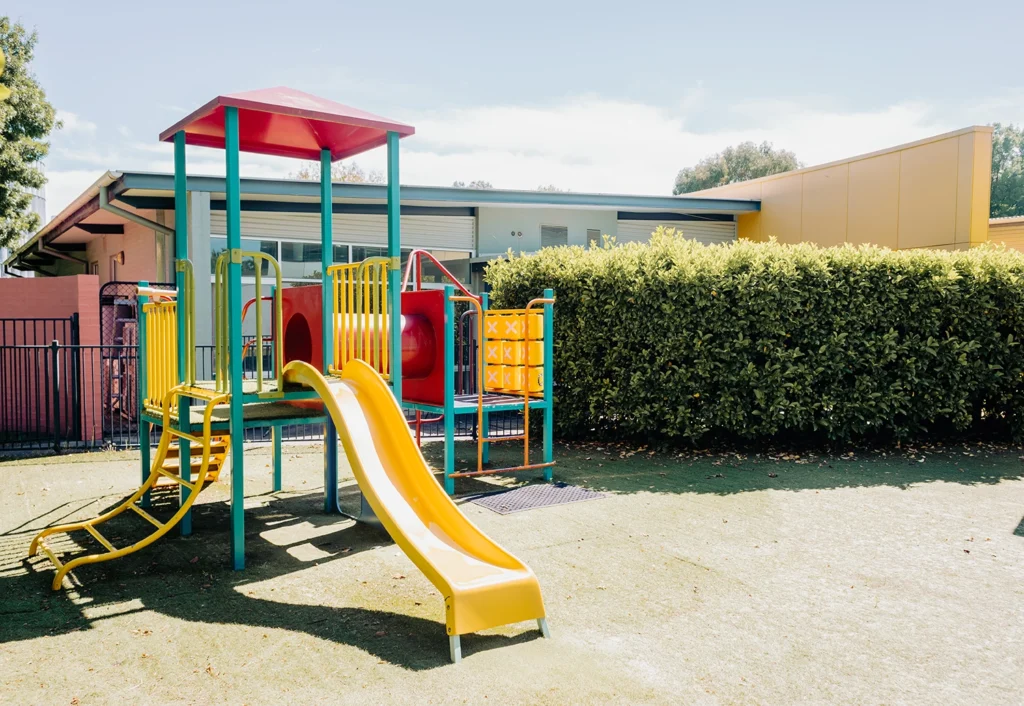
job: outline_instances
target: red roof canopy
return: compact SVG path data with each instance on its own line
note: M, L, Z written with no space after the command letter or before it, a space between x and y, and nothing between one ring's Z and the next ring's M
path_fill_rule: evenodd
M322 148L329 148L333 162L385 144L389 130L403 137L415 133L413 126L401 123L287 87L276 87L221 96L217 97L161 133L160 141L172 141L177 132L185 130L187 144L221 148L225 147L224 107L236 107L239 114L239 145L241 151L314 160L319 160Z

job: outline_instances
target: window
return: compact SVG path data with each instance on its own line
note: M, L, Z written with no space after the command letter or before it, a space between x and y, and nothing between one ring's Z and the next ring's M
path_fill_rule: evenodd
M89 274L99 275L99 261L92 261L89 266Z
M259 240L242 238L240 242L242 250L261 252L278 259L278 242L274 240ZM226 237L210 237L211 249L211 272L215 273L216 261L220 254L227 249L227 242ZM253 258L245 257L242 263L242 277L255 277L255 263ZM269 262L263 261L261 267L261 275L270 275Z
M601 247L603 242L601 229L587 229L587 248L596 247Z
M118 281L119 267L124 265L125 260L124 251L121 251L109 258L110 276L110 281Z
M545 226L541 225L541 248L568 245L568 228L564 226Z

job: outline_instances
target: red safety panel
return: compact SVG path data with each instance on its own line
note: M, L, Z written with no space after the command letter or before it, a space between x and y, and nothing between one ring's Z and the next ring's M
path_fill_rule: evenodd
M421 377L410 377L403 375L402 387L403 399L415 402L443 406L444 402L444 371L445 349L447 338L444 317L444 292L440 290L423 290L402 292L402 311L405 318L426 320L433 333L433 362L428 373ZM403 360L407 359L406 346L416 345L404 329L403 334ZM421 360L428 360L431 356L420 352ZM428 338L423 337L419 339L426 343Z
M322 350L322 289L320 284L285 288L282 292L282 304L284 347L284 360L286 364L292 360L302 360L312 365L318 370L322 370L323 359Z

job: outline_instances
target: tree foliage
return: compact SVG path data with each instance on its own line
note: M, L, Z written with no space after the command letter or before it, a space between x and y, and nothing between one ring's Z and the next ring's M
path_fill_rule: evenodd
M379 171L375 170L366 171L356 162L347 163L337 162L332 164L331 171L332 182L343 183L356 183L379 184L385 183L384 175ZM321 175L321 168L318 162L309 162L300 168L298 172L292 173L289 177L304 180L320 181Z
M926 250L891 251L872 247L823 248L742 241L726 246L705 246L660 227L650 242L591 248L562 246L490 263L485 273L494 308L518 308L550 286L556 295L554 330L555 426L561 437L700 444L732 439L843 443L946 435L983 429L1006 438L1024 438L1024 360L1019 343L1024 335L1024 254L990 246L955 253Z
M781 149L775 150L770 142L763 142L759 145L749 141L702 159L696 166L681 169L677 176L674 188L674 194L688 193L793 170L802 166L793 152Z
M455 188L464 188L473 189L490 190L494 188L490 182L485 180L473 180L468 183L461 181L456 181L451 185Z
M26 233L33 231L40 226L38 215L30 211L31 197L30 189L40 189L46 181L40 163L49 151L49 144L46 139L52 130L60 125L55 116L55 111L30 69L37 37L36 32L28 33L23 26L5 16L0 18L0 49L6 57L6 66L0 78L0 83L11 90L11 95L0 104L0 247L14 244Z
M1005 126L994 122L992 142L993 149L991 179L991 198L990 217L1024 216L1024 129L1010 124Z
M541 192L562 193L567 193L571 191L570 189L565 189L553 184L547 185L539 185L536 190Z

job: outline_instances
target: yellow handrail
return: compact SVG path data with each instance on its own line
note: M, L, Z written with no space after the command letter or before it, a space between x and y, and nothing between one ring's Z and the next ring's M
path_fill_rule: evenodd
M390 260L384 257L372 257L357 263L337 265L328 268L327 272L332 277L332 316L335 322L333 329L333 361L328 371L334 374L340 373L347 362L353 359L360 359L374 367L385 379L390 379L389 358L389 330L387 274Z
M252 251L237 251L237 260L250 256L255 263L256 309L256 338L261 344L257 353L257 393L264 393L262 343L264 339L262 317L262 261L272 264L275 273L274 310L274 376L277 382L277 394L283 393L283 321L282 298L282 274L279 262L273 257L265 253ZM228 356L230 335L229 325L227 264L231 255L231 250L226 250L218 256L215 265L215 323L215 389L219 392L229 392L229 371ZM238 310L241 317L241 303L238 302Z

